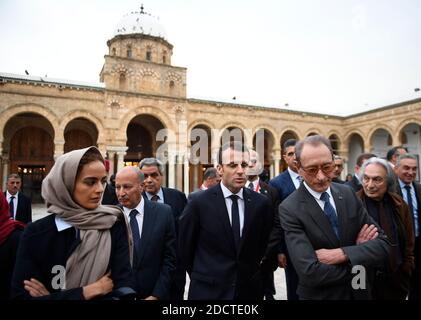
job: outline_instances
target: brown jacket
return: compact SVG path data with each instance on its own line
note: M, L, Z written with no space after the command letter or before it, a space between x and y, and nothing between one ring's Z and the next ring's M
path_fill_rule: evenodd
M395 193L388 193L395 207L395 212L397 212L399 220L404 229L405 235L405 247L403 255L403 263L401 269L405 272L410 274L415 267L414 256L415 238L414 233L412 217L409 206L405 202L402 197ZM356 193L357 195L362 201L366 208L365 199L365 194L363 189L362 189Z

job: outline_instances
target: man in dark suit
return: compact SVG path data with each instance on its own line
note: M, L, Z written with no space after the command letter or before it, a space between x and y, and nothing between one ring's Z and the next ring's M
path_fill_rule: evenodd
M188 195L188 201L189 201L196 196L201 192L216 185L220 182L221 179L215 167L210 167L205 170L203 177L203 182L199 190L193 192Z
M273 214L274 228L280 228L280 221L278 211L279 199L277 190L269 185L269 184L261 180L259 176L263 169L262 162L258 154L255 150L250 150L250 158L249 167L247 171L247 180L246 187L250 189L268 197L272 204ZM274 300L274 296L276 292L274 281L274 271L269 271L263 274L264 278L264 296L266 300ZM277 263L275 260L274 266L275 270L277 267Z
M172 214L171 209L168 205L150 201L142 197L144 176L138 167L125 167L118 172L116 176L116 191L119 201L123 208L125 216L130 223L133 239L133 269L136 280L136 290L140 298L146 300L169 299L171 286L176 263L176 239L174 219Z
M162 187L163 171L163 163L159 160L155 158L145 158L138 164L145 177L143 195L149 200L167 204L171 207L175 223L176 233L178 235L178 220L182 213L187 202L185 194L175 189ZM186 274L185 269L177 262L177 266L171 291L171 300L183 300ZM178 247L177 249L177 255L178 253Z
M409 300L421 300L421 235L420 237L421 229L421 219L420 215L421 203L421 185L415 182L418 166L417 156L410 154L404 154L399 156L395 168L395 172L398 178L398 191L410 208L413 224L415 239L415 248L414 252L415 262L415 269L413 272L411 279L411 287L409 295Z
M32 221L32 214L31 199L26 196L20 191L22 184L21 177L17 174L10 174L7 180L7 185L6 183L7 190L4 194L9 205L10 214L13 219L20 221L26 224Z
M299 278L297 293L301 299L354 299L370 296L367 288L352 281L353 276L352 267L357 265L366 268L383 268L387 260L389 252L389 243L383 232L368 215L361 202L350 188L337 183L331 183L332 173L334 169L333 152L328 139L318 135L308 137L297 143L295 153L299 172L304 180L297 191L290 195L280 206L281 223L285 233L285 238L289 253Z
M217 168L222 178L221 183L209 189L202 192L187 205L180 220L179 246L181 250L181 258L190 276L189 299L199 300L212 299L236 300L247 299L263 299L263 291L262 274L268 266L266 257L271 250L267 247L269 242L276 245L280 238L269 239L273 223L273 210L268 198L244 187L246 180L246 171L249 161L249 152L240 142L231 142L222 146L219 151Z
M360 169L365 161L373 157L376 157L376 155L371 153L364 153L360 155L359 155L357 159L356 164L354 168L354 174L351 181L347 181L346 180L345 185L349 186L356 192L357 192L362 189L362 185L360 180L358 176L360 171Z
M334 158L335 168L333 172L333 176L332 182L343 184L346 182L341 179L341 174L343 170L343 158L338 155L334 155Z
M299 187L301 181L301 177L298 173L298 169L295 160L295 146L297 141L294 139L289 139L283 143L283 158L287 165L287 169L279 175L271 180L269 184L278 190L280 204L284 200ZM286 281L287 295L287 300L298 300L298 296L296 292L298 284L298 276L288 255L287 249L283 238L279 249L278 260L279 267L284 268Z

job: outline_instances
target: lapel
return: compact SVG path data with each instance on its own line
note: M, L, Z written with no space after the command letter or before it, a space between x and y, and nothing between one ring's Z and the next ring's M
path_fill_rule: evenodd
M138 261L140 265L143 258L145 252L149 244L156 218L155 210L156 210L155 206L148 200L143 199L145 200L144 209L144 214L143 221L141 238L139 252L139 257Z
M243 226L242 235L240 239L239 249L237 254L242 251L241 250L244 242L245 237L246 237L249 230L254 219L255 213L256 215L255 205L251 198L252 194L253 191L246 189L248 188L243 188L244 208L244 222Z
M288 189L289 194L290 194L296 190L295 185L291 176L288 170L286 171L287 173L287 177L286 181Z
M223 229L229 244L235 253L234 237L226 205L225 200L220 184L218 184L214 189L213 198L212 204L216 204L211 207L220 208L220 210L216 210L217 220L222 223Z
M302 182L298 190L303 194L303 200L305 207L305 211L309 213L312 219L319 228L325 235L329 241L334 247L338 247L338 240L334 232L326 215L312 195L309 193Z

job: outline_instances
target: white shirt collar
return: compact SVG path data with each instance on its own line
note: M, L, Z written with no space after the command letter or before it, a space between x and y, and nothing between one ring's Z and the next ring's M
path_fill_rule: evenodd
M61 218L59 216L55 215L55 222L58 232L60 232L69 228L74 227L68 223Z
M400 178L398 178L399 184L401 189L403 189L407 184L403 182ZM413 187L411 182L410 184L408 184L412 190Z
M144 212L144 205L145 201L144 201L141 196L141 200L135 208L131 209L123 206L123 209L124 213L128 219L130 218L129 216L131 211L135 209L140 213L138 214L143 214Z
M322 194L322 193L317 192L310 188L306 182L304 180L304 185L311 195L315 198L319 200L320 200L320 198ZM329 195L331 199L332 197L332 195L330 187L329 186L327 190L324 191L327 192Z
M162 187L161 187L156 195L160 196L159 197L159 200L163 202L164 201L164 197ZM148 200L152 200L151 199L154 195L148 192L146 192L146 193Z
M17 199L19 192L19 191L14 195L10 194L9 191L6 191L6 198L9 199L10 199L10 197L14 196L15 198L16 199Z
M287 169L292 179L295 180L297 179L298 176L299 178L299 174L295 172L288 167Z
M227 198L233 194L229 189L225 187L222 181L221 181L220 185L225 199L226 198ZM238 193L235 194L241 199L243 199L243 189L242 187Z

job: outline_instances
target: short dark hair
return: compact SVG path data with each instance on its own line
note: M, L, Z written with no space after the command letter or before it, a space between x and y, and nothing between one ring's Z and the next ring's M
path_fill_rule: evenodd
M378 157L375 154L371 153L365 153L361 154L357 157L356 164L359 167L361 167L364 161L369 159L373 157Z
M387 160L390 161L391 161L393 156L397 153L397 150L402 149L403 149L407 152L408 152L407 148L402 146L396 146L388 150L386 157Z
M212 167L206 169L203 176L203 180L206 180L210 178L215 178L217 176L217 172L216 168Z
M230 149L237 151L250 153L249 152L249 150L246 145L239 141L234 141L231 141L222 145L221 146L218 151L218 164L222 165L222 154L225 150Z
M297 140L295 139L290 139L286 140L283 144L283 152L285 153L287 148L292 146L296 146Z
M331 146L330 140L323 136L319 135L313 135L305 138L297 143L295 147L295 156L298 163L300 163L300 159L302 151L304 145L310 145L314 146L325 145L329 150L332 156L332 160L334 159L333 156L333 150Z

